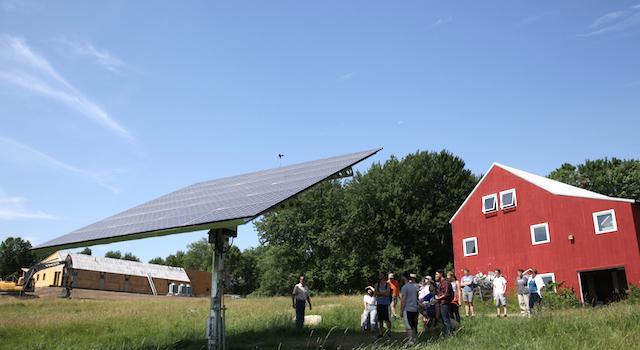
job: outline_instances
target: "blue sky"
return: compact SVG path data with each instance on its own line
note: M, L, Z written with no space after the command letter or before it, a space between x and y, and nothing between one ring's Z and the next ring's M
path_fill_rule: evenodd
M40 243L194 182L278 166L277 153L285 154L283 165L382 146L386 149L373 159L377 161L419 150L448 150L462 157L472 171L482 173L495 161L544 175L562 163L609 156L638 159L640 148L640 1L468 1L454 2L416 1L305 1L153 2L111 1L107 2L0 0L0 239L14 234ZM132 252L145 260L175 252L206 233L194 233L93 247L95 255L113 248ZM236 242L241 249L258 244L252 225L244 225Z

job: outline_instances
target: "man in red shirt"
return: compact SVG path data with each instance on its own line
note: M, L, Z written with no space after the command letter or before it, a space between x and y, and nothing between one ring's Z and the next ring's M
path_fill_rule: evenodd
M397 317L397 305L399 297L399 293L400 289L399 286L399 282L394 278L394 274L389 272L388 277L388 283L390 284L392 292L391 294L392 300L391 309L393 317L395 320Z

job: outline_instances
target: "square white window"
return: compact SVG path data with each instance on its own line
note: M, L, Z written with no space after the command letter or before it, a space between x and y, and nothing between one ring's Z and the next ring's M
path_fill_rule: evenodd
M533 245L541 244L550 242L550 239L548 223L540 223L542 224L531 225L530 229L531 235L531 240Z
M482 200L482 212L486 214L489 213L497 211L497 194L494 193L483 197Z
M475 237L470 237L472 238L467 238L463 240L463 242L464 256L468 256L477 255L478 253L477 238Z
M596 234L601 234L606 233L613 232L617 231L617 224L614 209L602 211L593 213L593 218L595 230Z
M543 274L539 274L539 275L544 283L544 284L548 289L548 285L551 283L555 283L555 274L553 273L545 273Z
M516 197L516 193L515 189L508 189L510 190L501 191L500 194L500 208L503 209L513 208L516 207L517 203Z

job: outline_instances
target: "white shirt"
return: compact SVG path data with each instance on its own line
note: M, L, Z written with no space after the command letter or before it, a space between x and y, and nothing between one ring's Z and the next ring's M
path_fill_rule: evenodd
M363 299L364 303L366 303L368 308L371 309L376 307L376 298L367 294L365 294Z
M293 290L293 294L296 300L300 300L304 301L308 298L309 292L308 288L300 283L299 283L294 286Z
M496 294L503 294L505 293L507 281L504 277L500 276L493 279L493 293Z

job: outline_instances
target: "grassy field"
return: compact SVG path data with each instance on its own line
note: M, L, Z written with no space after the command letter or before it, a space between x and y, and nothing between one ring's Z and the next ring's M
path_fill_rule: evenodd
M209 301L205 299L186 299L148 298L136 300L90 300L36 299L24 300L0 296L0 349L200 349L205 346L204 335ZM423 335L416 349L449 349L467 347L484 349L503 348L533 349L618 348L635 349L640 343L640 306L622 303L596 309L586 308L547 312L541 321L518 318L513 302L509 319L496 319L490 303L479 304L479 317L463 320L463 328L450 339L441 339L436 332ZM359 332L359 319L361 311L361 297L353 296L315 297L312 314L323 315L322 325L299 333L292 329L292 311L289 298L265 298L228 300L227 323L228 341L231 348L248 349L298 349L337 348L388 349L401 347L404 336L401 321L394 322L395 331L391 340L377 343L374 337Z

